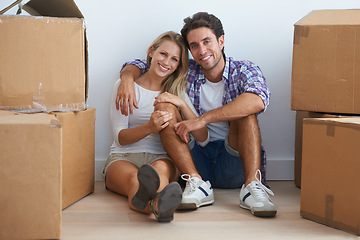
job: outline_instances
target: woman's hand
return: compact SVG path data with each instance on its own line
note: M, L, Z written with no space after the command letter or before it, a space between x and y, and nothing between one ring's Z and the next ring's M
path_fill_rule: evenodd
M159 132L163 129L169 125L169 122L172 118L172 113L171 113L164 111L157 110L152 113L150 119L148 123L148 127L151 133L154 133Z
M155 106L157 103L161 103L165 102L167 103L171 103L177 107L181 109L184 105L185 104L186 104L184 100L181 98L170 93L166 92L162 93L156 97L153 105Z

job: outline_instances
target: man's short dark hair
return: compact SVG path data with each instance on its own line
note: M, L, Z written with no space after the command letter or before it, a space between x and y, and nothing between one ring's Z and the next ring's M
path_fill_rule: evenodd
M221 36L225 34L223 28L221 21L215 16L206 12L199 12L190 17L188 17L184 19L184 25L181 31L182 37L183 37L187 47L189 48L189 44L187 40L187 36L190 31L198 28L205 27L210 29L215 35L217 39ZM225 56L224 51L224 47L222 50L223 55Z

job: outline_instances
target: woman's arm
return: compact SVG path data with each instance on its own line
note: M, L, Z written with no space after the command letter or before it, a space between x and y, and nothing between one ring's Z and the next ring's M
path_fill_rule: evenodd
M163 111L154 111L151 116L149 121L146 123L137 127L133 128L129 128L123 129L119 132L118 137L118 141L120 145L126 145L134 143L144 138L150 134L153 133L161 131L161 130L169 125L169 120L172 119L172 115L170 113Z
M155 99L154 105L159 102L168 102L173 104L179 108L184 119L186 120L193 119L197 117L196 111L193 107L190 100L187 95L186 93L185 96L185 100L179 97L169 93L166 92L161 94ZM191 132L196 141L201 142L199 143L205 142L208 138L208 131L206 127L206 126L202 128Z

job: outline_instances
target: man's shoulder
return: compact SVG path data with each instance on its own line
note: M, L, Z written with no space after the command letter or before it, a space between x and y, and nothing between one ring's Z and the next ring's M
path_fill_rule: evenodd
M249 60L236 60L231 57L227 57L227 60L229 63L230 70L232 68L240 69L244 67L246 68L249 67L255 66L257 65L253 62Z
M257 72L257 74L260 74L261 72L260 67L256 64L253 62L249 60L234 60L233 58L229 57L227 61L228 61L228 67L229 75L234 76L232 77L243 75L241 74L245 74L245 75L250 72Z

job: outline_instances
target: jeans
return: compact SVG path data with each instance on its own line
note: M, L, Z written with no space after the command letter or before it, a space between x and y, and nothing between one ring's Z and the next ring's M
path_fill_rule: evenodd
M245 183L245 179L242 161L237 151L231 148L228 143L226 138L226 140L220 140L209 142L204 148L195 143L194 147L191 150L195 166L204 181L209 180L213 187L218 188L239 188Z

